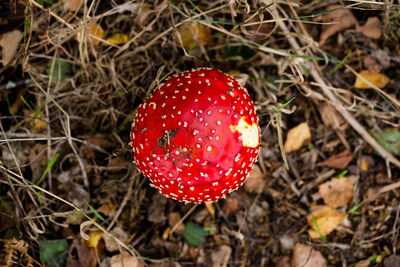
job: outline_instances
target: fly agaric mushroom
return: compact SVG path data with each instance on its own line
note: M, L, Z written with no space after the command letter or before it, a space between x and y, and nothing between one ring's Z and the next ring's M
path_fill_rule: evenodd
M242 185L256 161L259 152L260 138L260 131L258 119L253 103L246 90L233 78L217 70L203 68L176 74L164 82L139 107L132 128L130 137L135 157L134 161L141 173L150 179L153 186L166 196L180 201L198 203L216 201Z

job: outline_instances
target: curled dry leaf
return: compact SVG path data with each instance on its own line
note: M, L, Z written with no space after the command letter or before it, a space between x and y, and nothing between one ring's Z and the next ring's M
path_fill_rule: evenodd
M100 42L99 38L100 39L102 39L104 35L104 31L100 25L98 24L91 24L89 27L84 30L79 31L75 36L75 38L74 39L79 42L89 41L90 42L94 45L92 46L97 46Z
M347 168L347 167L352 160L353 159L353 155L347 150L345 150L343 151L330 157L324 161L317 163L316 167L317 166L324 166L332 168L343 169Z
M186 23L184 24L178 28L178 30L183 46L186 50L190 49L193 45L199 43L203 45L207 45L211 43L212 41L212 37L210 29L206 27L199 23ZM177 42L180 44L179 37L176 35L175 37Z
M348 9L342 6L338 5L331 5L326 8L327 11L334 10L330 12L323 15L323 21L322 32L320 38L319 45L323 45L328 38L333 35L341 31L349 28L355 25L357 21L356 20L352 12Z
M328 206L323 207L322 205L312 205L310 210L314 210L311 215L308 216L307 221L311 227L308 231L311 238L320 238L320 234L325 236L334 231L347 216L347 214L340 212L335 209ZM313 216L318 224L315 225L313 221ZM319 231L317 229L317 225L318 225Z
M381 89L385 87L386 85L390 80L386 75L368 70L364 70L359 73L360 77L361 76L369 82L377 87ZM360 89L368 89L373 88L363 80L358 76L357 75L354 85L355 88Z
M303 122L288 131L287 137L284 146L286 153L290 153L291 152L299 149L304 145L311 140L311 132L309 127L307 123Z
M260 193L263 191L265 184L265 182L263 178L263 174L258 166L256 164L250 172L248 177L246 178L244 186L246 191L250 193Z
M328 265L327 264L326 260L320 252L309 246L300 243L296 243L293 250L292 265L292 267L325 267Z
M319 192L325 203L329 206L333 208L337 208L345 206L351 199L353 195L354 187L353 183L348 179L343 177L339 179L334 178L327 182L320 185L319 188Z
M0 42L1 58L0 63L4 66L11 62L11 61L14 57L19 47L20 42L22 39L23 35L21 31L17 30L12 30L14 31L7 32L0 35Z
M372 39L379 39L382 33L382 27L381 22L380 22L378 17L374 16L375 17L369 17L364 25L357 29L357 32L361 32L363 35Z
M83 6L84 2L84 0L62 0L63 4L65 9L72 11L77 11Z

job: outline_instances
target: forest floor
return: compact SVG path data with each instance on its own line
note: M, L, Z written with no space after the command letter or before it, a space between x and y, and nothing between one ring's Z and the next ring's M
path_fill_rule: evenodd
M399 248L400 179L400 6L392 1L179 1L7 0L0 5L0 265L5 266L147 266L380 266L391 267L400 266ZM149 180L137 171L129 141L130 128L138 107L165 78L179 72L200 67L214 68L234 76L246 87L255 104L261 127L261 150L255 167L243 186L223 199L209 205L186 204L166 198L150 185Z

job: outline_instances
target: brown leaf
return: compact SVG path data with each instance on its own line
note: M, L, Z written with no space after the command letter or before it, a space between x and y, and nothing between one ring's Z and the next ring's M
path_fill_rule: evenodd
M260 193L263 191L265 184L261 170L258 166L259 165L255 165L251 171L250 171L249 175L245 181L245 182L244 186L246 191L250 193Z
M343 169L347 168L348 164L350 163L353 158L353 156L348 150L344 150L338 154L332 156L327 159L327 160L317 163L316 166L324 166L332 168Z
M106 234L102 236L104 237L103 238L105 245L106 250L110 252L115 252L119 250L121 246L110 236ZM119 227L115 227L111 230L110 234L117 238L122 242L124 243L129 240L129 235L122 229Z
M325 103L318 106L318 110L322 121L324 124L324 125L329 126L334 128L338 128L343 120L343 119L332 105L328 103Z
M112 173L118 173L122 171L127 168L128 164L128 163L125 158L124 155L119 155L118 157L112 158L109 165L110 169L109 171Z
M75 11L79 10L82 6L84 2L84 0L62 0L63 4L64 4L64 8L69 10L71 11Z
M362 26L357 29L357 32L361 32L363 35L372 39L379 39L382 33L382 26L380 21L378 17L374 16L375 17L369 17L364 25Z
M155 223L159 223L164 221L167 219L165 215L165 206L167 202L167 200L163 195L159 194L155 194L152 199L152 202L148 210L148 220L151 222Z
M339 179L338 178L334 178L327 182L320 185L319 188L319 192L325 203L332 208L336 208L345 206L351 199L353 195L354 187L353 183L348 179L343 177Z
M289 256L283 256L279 257L275 262L277 263L275 263L275 267L291 267L290 260Z
M371 55L367 55L369 56L364 57L363 62L364 65L369 71L374 72L379 72L383 69L382 68L375 60Z
M168 223L171 228L175 227L181 219L181 215L177 212L172 212L168 214ZM184 233L185 225L182 223L180 223L175 229L175 233L179 234L183 234Z
M110 267L128 267L126 266L133 267L144 267L144 264L138 260L136 256L130 255L126 252L122 252L122 253L115 255L111 258L110 265Z
M78 240L74 240L72 244L72 248L76 248L79 260L79 266L82 267L95 267L97 264L96 252L95 248L90 248L92 247L87 246L86 241L83 240L80 244Z
M328 38L333 35L341 31L349 28L355 25L357 21L356 20L352 12L348 9L342 6L338 5L331 5L326 8L327 11L337 9L337 10L328 13L323 16L323 23L334 23L332 24L324 24L322 27L322 32L321 32L319 44L323 45Z
M226 216L230 216L232 214L236 213L236 212L239 208L239 201L237 197L234 197L230 196L225 199L224 204L222 208L223 211Z
M23 36L22 32L18 30L14 30L14 31L7 32L0 35L0 44L2 56L0 63L4 66L11 62L15 55L18 50L20 42L21 41Z
M396 267L400 266L400 255L392 255L386 258L385 259L383 263L384 267Z
M321 253L313 248L300 243L296 243L294 247L292 261L292 267L326 267L327 265L326 259L325 259Z
M335 209L328 206L324 207L320 205L312 205L310 209L313 211L311 215L308 216L307 221L310 226L313 229L309 229L308 232L311 238L320 238L321 233L324 237L330 233L335 230L338 225L347 217L347 214L340 212ZM317 223L316 225L313 220L313 216ZM317 230L317 224L318 225L319 231Z
M211 259L213 263L212 266L215 267L224 267L228 266L229 258L230 260L232 250L230 246L225 245L221 245L217 250L213 250L211 254Z
M309 127L307 123L303 122L288 131L287 137L284 146L286 153L290 153L291 152L299 149L309 141L311 140L311 132Z

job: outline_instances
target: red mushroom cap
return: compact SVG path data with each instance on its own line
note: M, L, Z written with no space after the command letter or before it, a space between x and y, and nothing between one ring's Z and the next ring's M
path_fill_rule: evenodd
M139 170L152 181L153 185L163 194L179 201L198 203L216 201L242 185L256 161L259 152L260 138L260 127L254 105L247 92L235 79L217 70L203 68L177 74L167 80L154 91L138 109L131 131L131 144L133 148L136 164Z

